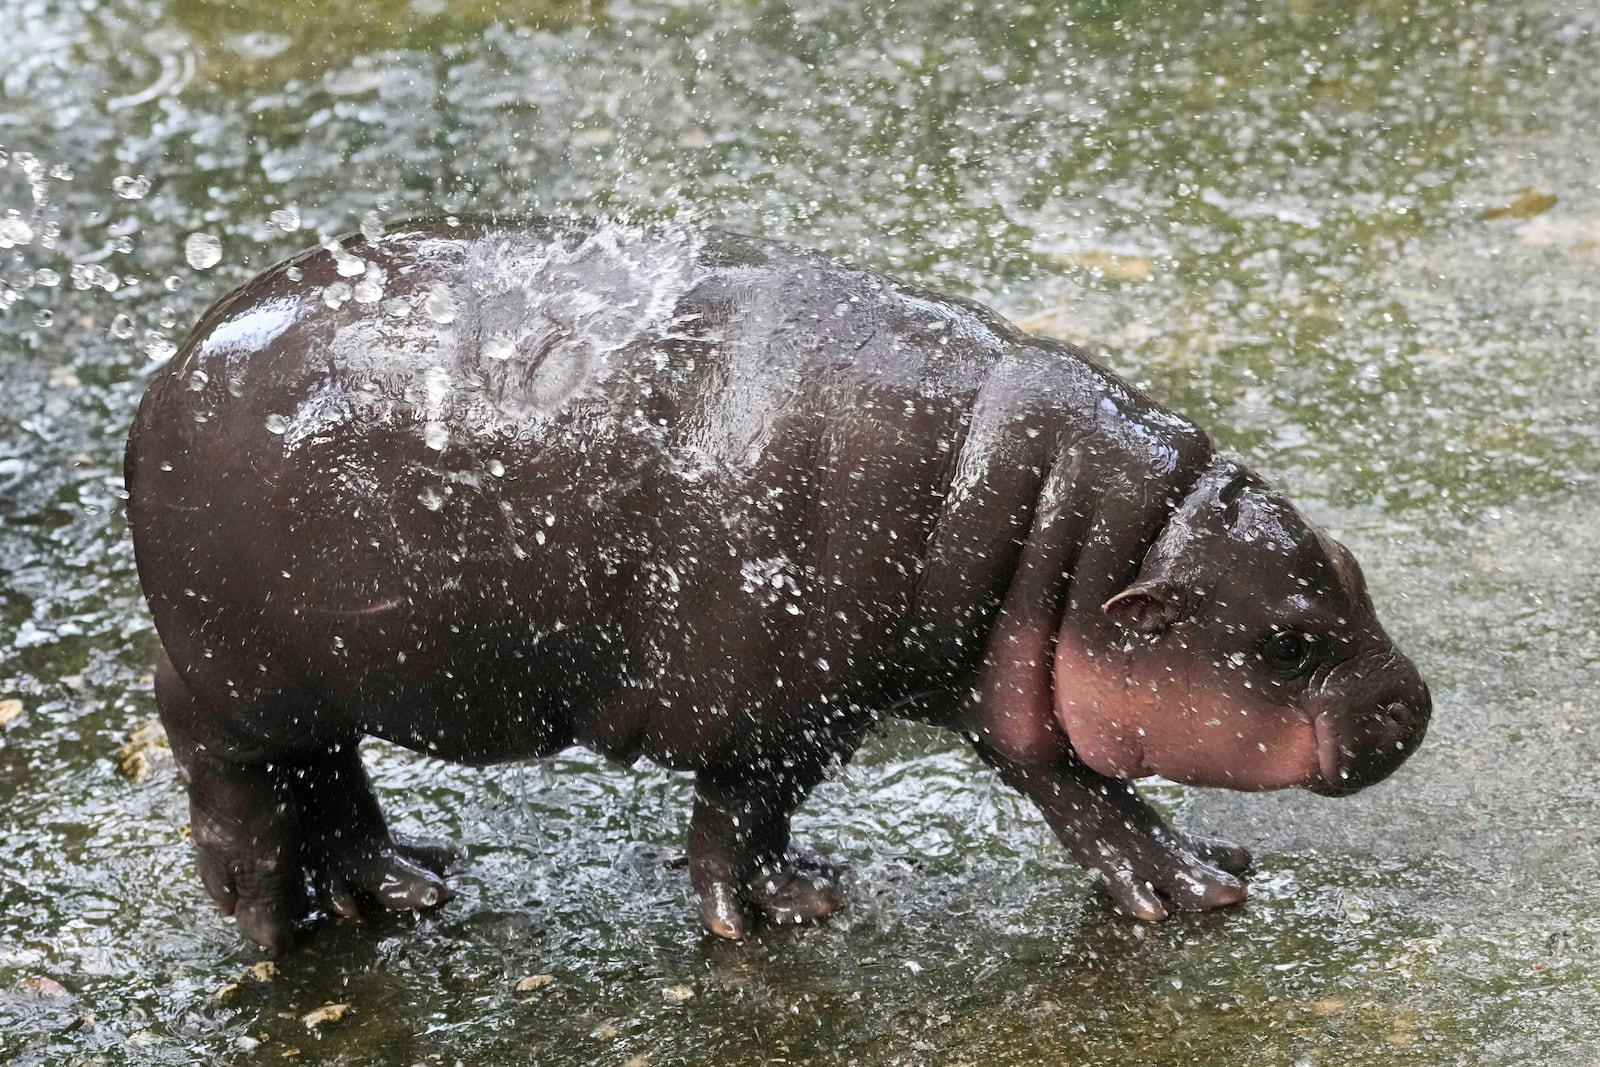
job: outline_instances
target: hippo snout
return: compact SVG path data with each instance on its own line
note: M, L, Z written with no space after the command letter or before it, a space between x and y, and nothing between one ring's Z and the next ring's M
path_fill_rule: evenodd
M1309 787L1312 792L1325 796L1347 796L1380 781L1397 769L1423 741L1431 715L1431 695L1425 683L1417 679L1415 695L1381 701L1360 712L1347 708L1322 712L1315 721L1320 780Z

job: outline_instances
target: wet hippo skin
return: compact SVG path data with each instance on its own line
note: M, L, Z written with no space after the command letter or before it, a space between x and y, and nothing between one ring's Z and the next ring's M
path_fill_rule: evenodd
M986 309L749 236L599 224L469 221L409 223L378 239L350 238L271 269L213 306L142 401L125 466L138 569L165 651L155 679L159 709L187 783L203 883L249 939L282 950L314 895L340 917L444 903L451 846L391 835L360 763L358 741L369 734L445 759L479 764L541 756L578 742L623 762L643 757L696 775L688 862L704 925L719 937L744 938L761 917L800 922L843 904L827 865L790 852L790 814L886 713L957 729L1005 781L1032 799L1075 858L1098 874L1121 910L1147 920L1243 900L1246 851L1168 828L1130 784L1141 775L1249 790L1298 786L1335 796L1385 778L1421 742L1431 710L1427 686L1378 625L1356 561L1189 421L1164 410L1070 346L1022 334Z

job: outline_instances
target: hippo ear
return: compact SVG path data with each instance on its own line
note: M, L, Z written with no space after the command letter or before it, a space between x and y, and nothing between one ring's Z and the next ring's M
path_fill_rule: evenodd
M1185 591L1164 581L1137 581L1105 602L1101 608L1108 617L1122 626L1148 634L1156 634L1166 629L1189 613L1189 599Z

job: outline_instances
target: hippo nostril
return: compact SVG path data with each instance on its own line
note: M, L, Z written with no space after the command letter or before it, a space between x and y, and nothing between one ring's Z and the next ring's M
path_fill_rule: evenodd
M1375 749L1385 749L1398 754L1402 757L1410 751L1420 739L1421 728L1427 720L1419 708L1408 702L1397 701L1382 706L1375 714L1371 723L1369 736Z
M1411 706L1402 702L1393 702L1379 709L1376 718L1379 725L1400 732L1408 731L1415 721L1415 713Z

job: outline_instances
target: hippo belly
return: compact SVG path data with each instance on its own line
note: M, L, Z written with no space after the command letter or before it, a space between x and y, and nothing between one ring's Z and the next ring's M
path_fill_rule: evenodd
M202 881L249 938L274 951L287 946L311 886L325 909L341 916L443 903L452 848L390 834L356 754L366 734L470 764L537 756L580 742L624 761L643 755L697 775L689 866L707 928L743 938L757 918L816 919L843 903L827 867L789 855L789 816L830 767L849 758L877 716L892 708L963 731L1136 916L1241 900L1244 851L1182 838L1145 806L1127 780L1149 772L1210 784L1350 791L1386 775L1419 742L1428 714L1426 688L1378 627L1353 560L1185 420L1165 411L1070 347L1021 335L990 312L783 246L733 235L537 221L411 224L381 238L334 242L272 269L216 303L148 391L130 437L126 469L139 574L163 644L156 699L188 785Z

